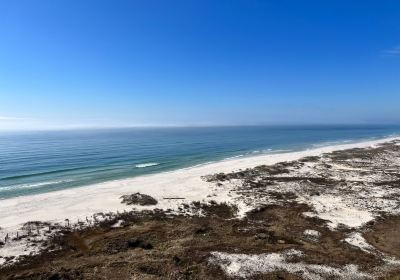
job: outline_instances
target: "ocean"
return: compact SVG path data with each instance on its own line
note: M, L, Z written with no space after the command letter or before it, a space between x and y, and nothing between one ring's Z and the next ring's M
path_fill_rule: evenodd
M236 127L162 128L135 128L61 131L11 132L0 132L0 199L42 193L98 183L106 181L126 178L189 167L230 158L243 157L262 154L290 152L343 143L349 143L400 135L400 126L348 126L258 126Z

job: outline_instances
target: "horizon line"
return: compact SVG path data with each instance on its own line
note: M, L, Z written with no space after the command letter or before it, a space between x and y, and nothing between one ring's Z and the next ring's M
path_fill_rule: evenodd
M97 130L140 129L155 129L190 128L203 128L246 127L302 127L300 126L316 127L327 126L325 127L340 126L344 127L347 126L358 126L362 127L369 126L400 126L400 123L394 122L356 122L354 123L289 123L261 124L199 124L177 125L138 125L104 126L96 126L56 127L30 128L14 128L16 129L8 128L0 128L0 132L35 132L58 131L67 131L90 130Z

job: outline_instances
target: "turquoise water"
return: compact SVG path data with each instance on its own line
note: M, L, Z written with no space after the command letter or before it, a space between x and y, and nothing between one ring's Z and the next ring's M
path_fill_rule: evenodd
M0 199L64 189L101 182L182 168L233 157L301 150L320 146L374 139L400 134L400 127L394 126L301 126L291 127L287 126L263 127L229 127L193 128L123 129L34 132L0 133Z

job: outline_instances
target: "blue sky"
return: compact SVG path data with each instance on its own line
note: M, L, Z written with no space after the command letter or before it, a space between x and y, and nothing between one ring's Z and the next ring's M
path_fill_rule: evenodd
M123 126L215 125L334 123L400 123L400 1L297 1L248 1L205 1L131 1L19 0L0 2L0 129L69 128L78 127Z

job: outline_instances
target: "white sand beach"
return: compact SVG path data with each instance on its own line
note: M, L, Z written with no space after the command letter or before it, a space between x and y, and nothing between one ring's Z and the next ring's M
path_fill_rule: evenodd
M398 139L398 137L349 144L335 145L302 151L237 158L174 171L137 177L129 179L118 180L87 186L35 195L18 197L4 200L0 200L0 227L4 230L14 230L27 221L41 221L62 222L67 218L71 220L82 219L95 213L129 210L133 207L121 204L121 195L138 192L150 195L157 199L159 203L155 207L162 209L172 208L173 209L183 202L202 200L230 201L226 193L214 193L214 185L202 180L202 176L223 172L228 172L253 167L264 164L272 164L282 161L296 160L302 157L316 155L337 150L368 147L381 143ZM174 197L184 198L184 200L170 200L163 198ZM155 208L146 206L141 208ZM213 194L212 198L206 197Z

